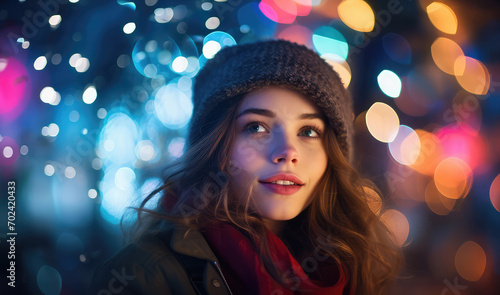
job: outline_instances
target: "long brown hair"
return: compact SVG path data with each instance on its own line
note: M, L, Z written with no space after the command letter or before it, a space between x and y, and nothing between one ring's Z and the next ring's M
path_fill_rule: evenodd
M359 174L346 159L339 148L332 128L325 128L324 143L328 158L327 169L314 191L312 202L299 216L288 222L281 237L296 257L317 257L318 253L334 262L347 273L349 294L384 294L389 284L397 275L402 263L401 251L392 241L391 233L379 219L378 215L369 208L369 190L379 192L371 181L362 179ZM208 223L221 222L229 222L249 238L260 255L263 263L270 274L281 284L290 287L272 261L266 237L267 230L262 219L251 208L251 191L246 191L247 199L231 198L229 186L231 176L240 171L233 169L229 157L235 135L235 116L244 96L240 96L221 104L211 116L196 140L187 148L185 154L167 167L166 174L162 185L154 191L135 209L138 215L138 221L132 229L136 239L147 233L159 232L176 225L187 226L190 230L195 229L203 231ZM162 193L156 209L151 210L144 207L157 193Z

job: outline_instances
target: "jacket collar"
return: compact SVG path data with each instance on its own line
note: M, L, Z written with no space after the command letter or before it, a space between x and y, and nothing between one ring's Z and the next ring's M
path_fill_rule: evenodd
M208 260L215 261L217 260L215 255L211 249L203 235L197 230L192 230L188 231L187 227L176 226L173 232L173 235L170 243L170 247L175 251L182 254Z

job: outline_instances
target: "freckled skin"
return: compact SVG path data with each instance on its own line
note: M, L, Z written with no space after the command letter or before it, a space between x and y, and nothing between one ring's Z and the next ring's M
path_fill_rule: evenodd
M231 164L238 168L242 172L231 177L231 191L235 197L243 198L244 192L251 188L253 201L257 210L263 218L271 221L281 221L293 219L310 204L313 190L325 172L327 165L327 157L323 142L322 135L327 126L323 120L315 118L299 120L298 116L305 113L321 113L317 107L305 97L293 91L284 88L274 87L269 87L249 94L245 97L236 114L251 108L265 109L275 113L275 118L253 113L243 115L236 119L236 136L231 155ZM290 173L300 178L304 184L299 191L292 195L282 195L272 192L258 181L280 173ZM263 124L253 123L249 126L246 124L260 120ZM317 128L319 133L313 129L306 126L313 126Z

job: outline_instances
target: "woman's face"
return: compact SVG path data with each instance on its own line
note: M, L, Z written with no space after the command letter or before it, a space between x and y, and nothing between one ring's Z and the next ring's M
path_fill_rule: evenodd
M250 93L244 98L236 114L236 136L232 147L231 162L231 192L238 197L243 199L249 189L252 191L251 197L256 210L263 218L273 220L289 220L295 217L309 205L312 197L312 193L326 169L327 165L327 157L323 142L323 133L326 127L321 114L317 107L305 97L293 91L277 87L270 87ZM287 180L296 183L291 185L280 180ZM278 182L273 185L272 181Z

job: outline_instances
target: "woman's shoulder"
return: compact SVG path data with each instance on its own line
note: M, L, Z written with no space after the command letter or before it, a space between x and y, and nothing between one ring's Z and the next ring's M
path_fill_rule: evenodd
M160 234L149 234L126 246L96 269L90 288L90 294L171 294L178 293L176 289L190 287L189 280L186 276L185 271L179 263L169 245L172 233L168 232ZM187 286L182 285L182 280L187 280ZM176 284L171 284L172 279Z

